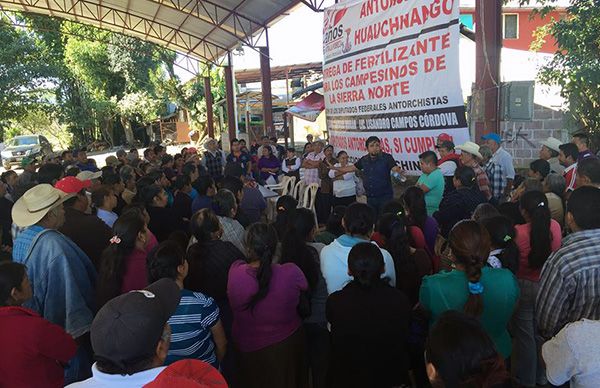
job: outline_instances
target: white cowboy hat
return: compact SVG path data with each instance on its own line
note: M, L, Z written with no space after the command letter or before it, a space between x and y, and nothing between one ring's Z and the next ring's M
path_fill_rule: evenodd
M216 142L218 141L213 138L207 138L204 143L204 148L207 149L207 146L211 143L218 143Z
M480 147L476 143L468 141L461 145L457 146L456 145L456 149L466 152L477 157L481 159L483 158L480 152L479 151Z
M85 170L87 171L82 171L75 176L82 181L90 180L94 180L99 179L102 175L102 171L92 172L93 171L89 171Z
M553 137L549 137L544 141L540 141L541 145L545 146L548 148L557 152L561 152L560 151L559 147L563 144L563 142Z
M61 204L73 196L73 194L67 194L55 188L49 184L39 184L28 190L14 205L12 209L12 214L13 222L19 227L27 227L38 223L48 212Z

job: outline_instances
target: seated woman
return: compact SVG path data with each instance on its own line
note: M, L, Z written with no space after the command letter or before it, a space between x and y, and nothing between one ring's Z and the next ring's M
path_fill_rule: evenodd
M384 247L392 256L396 274L396 287L404 292L410 300L411 306L415 306L418 301L418 296L421 283L423 277L432 273L432 262L427 252L421 249L416 249L410 246L409 238L406 219L401 215L386 213L381 216L379 223L379 232L384 236L386 243Z
M259 159L257 165L258 169L260 173L260 182L264 184L274 184L278 182L278 178L277 178L280 168L280 162L278 158L274 155L271 147L262 147L262 154Z
M509 388L513 387L503 359L496 349L495 345L478 320L463 313L455 311L447 311L440 316L438 321L432 328L426 344L425 359L427 373L432 387L437 388L453 387L472 388Z
M348 257L348 271L354 279L341 290L331 294L327 301L327 319L331 326L331 339L332 353L330 369L332 387L389 387L409 384L408 373L408 353L406 345L409 332L410 302L404 293L390 286L386 280L381 278L385 267L382 253L375 244L364 242L355 245L351 250Z
M466 166L456 168L454 176L453 183L456 190L452 191L442 199L438 211L432 215L438 222L440 226L440 232L442 236L447 237L449 232L455 224L462 220L471 218L475 210L479 205L487 202L485 197L477 185L475 173L473 169Z
M301 293L308 289L307 281L301 270L294 264L290 263L281 265L271 263L277 244L277 235L272 226L260 222L250 226L247 232L246 243L248 258L246 262L239 260L232 265L229 273L227 289L234 317L232 337L238 352L238 374L240 386L249 388L260 387L307 387L306 350L305 337L300 316L297 311Z
M431 257L435 250L435 243L438 233L438 223L435 218L427 215L424 193L419 187L413 186L406 189L402 197L402 202L404 209L404 213L409 224L409 231L411 235L418 236L418 231L422 232L425 238L426 246L418 246L414 244L417 240L416 238L411 241L417 249L425 249Z
M151 184L140 188L140 194L150 218L148 227L160 242L166 240L173 231L180 230L187 231L188 223L186 222L174 212L172 208L167 207L168 201L168 196L165 190L160 186L156 184Z
M511 353L511 338L508 332L507 327L515 307L519 293L519 288L515 276L507 269L498 269L485 266L490 250L490 238L484 227L474 221L464 220L454 226L449 235L449 244L454 262L454 269L449 272L444 272L425 277L422 282L419 298L420 303L431 315L430 323L434 324L443 312L450 310L463 311L475 317L479 318L485 331L489 334L503 358L509 357Z
M486 264L493 268L506 268L516 275L519 267L519 249L515 242L516 232L515 228L511 220L507 217L498 215L498 216L486 218L479 222L486 228L490 236L491 250Z
M564 225L564 195L566 187L566 182L564 177L556 173L549 173L544 181L543 189L548 201L548 206L550 210L552 219L558 222L561 227Z
M64 368L75 354L77 349L77 344L70 335L65 332L63 328L44 319L37 312L20 306L32 297L32 290L25 265L14 262L0 263L0 340L3 345L0 349L0 369L1 381L0 385L8 387L43 387L56 388L64 386Z
M214 299L199 292L195 292L184 288L184 280L188 274L189 265L184 252L175 241L167 241L162 243L149 254L147 259L148 273L148 282L153 283L163 278L168 278L174 280L181 290L181 299L178 307L168 322L171 329L171 341L165 365L171 364L179 360L191 358L201 360L210 364L217 369L225 354L227 341L223 327L219 317L219 309Z
M130 291L142 289L148 285L147 279L146 258L149 250L153 248L148 246L149 238L148 231L145 220L137 212L127 211L122 216L118 218L113 227L113 236L110 241L110 245L103 251L100 261L100 268L97 280L97 308L101 307L112 298Z
M223 231L221 238L224 241L229 241L241 251L245 251L244 242L244 237L245 231L240 222L235 219L238 207L235 195L230 191L226 189L220 189L213 199L213 208L221 224Z
M192 232L197 242L190 246L187 253L187 258L189 265L189 272L184 281L185 288L194 291L200 292L215 299L221 311L221 315L226 329L229 333L231 327L232 317L227 294L227 278L231 266L235 261L244 259L244 254L231 243L221 240L223 229L217 217L211 209L203 209L192 215L191 226Z

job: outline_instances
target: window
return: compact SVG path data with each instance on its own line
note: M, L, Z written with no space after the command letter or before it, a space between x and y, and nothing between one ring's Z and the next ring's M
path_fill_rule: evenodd
M471 30L474 30L473 14L461 14L459 18L460 19L460 23L464 25L466 27Z
M519 14L503 14L503 39L518 39L518 35L519 31L518 28Z

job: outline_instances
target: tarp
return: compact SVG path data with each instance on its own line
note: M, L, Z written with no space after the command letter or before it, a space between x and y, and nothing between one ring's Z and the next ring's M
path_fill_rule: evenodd
M414 0L394 1L372 0L349 0L326 9L323 30L324 53L323 72L323 85L330 143L338 150L346 150L353 160L366 154L365 140L372 135L380 137L382 150L392 155L400 167L409 174L420 175L419 154L427 150L434 150L436 139L441 133L448 133L457 145L469 140L469 135L461 89L459 66L459 17L458 0Z
M320 113L325 109L325 104L323 95L313 92L294 106L285 112L305 120L314 122L317 118Z

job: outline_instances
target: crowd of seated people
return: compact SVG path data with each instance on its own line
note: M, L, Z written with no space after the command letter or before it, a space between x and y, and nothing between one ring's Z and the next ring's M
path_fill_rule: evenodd
M456 146L449 135L441 134L434 150L420 154L421 175L415 184L404 183L400 190L390 191L399 168L373 135L365 143L368 153L354 163L346 151L310 138L302 155L267 136L246 148L246 142L233 138L228 153L213 139L207 139L204 150L184 147L171 154L161 144L142 150L120 150L101 164L80 148L44 162L23 158L23 172L5 171L0 178L0 341L0 387L143 387L182 386L193 381L216 387L399 387L498 388L547 386L600 387L600 302L600 161L591 154L588 136L576 134L570 144L551 138L541 143L540 156L519 175L498 134L485 135L481 146L472 141ZM296 197L283 194L273 201L273 220L260 186L280 181L284 174L319 186L314 209L303 208Z

